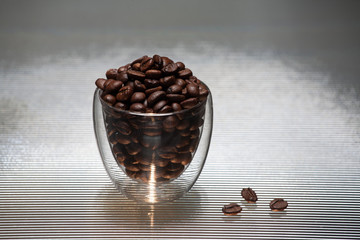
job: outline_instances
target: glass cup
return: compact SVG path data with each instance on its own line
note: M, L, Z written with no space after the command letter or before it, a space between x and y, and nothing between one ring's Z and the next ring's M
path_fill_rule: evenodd
M211 139L213 120L213 110L212 97L210 91L206 99L200 102L192 108L170 113L141 113L122 110L110 106L101 99L102 89L95 89L93 104L93 115L94 129L98 147L105 168L116 188L128 198L139 202L156 203L172 201L182 196L190 190L200 175L206 159Z

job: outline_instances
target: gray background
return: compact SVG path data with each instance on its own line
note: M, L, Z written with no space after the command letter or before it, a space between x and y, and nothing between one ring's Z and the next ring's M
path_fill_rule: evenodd
M360 237L360 157L360 113L359 109L360 75L360 1L151 1L0 1L0 239L31 239L80 238L84 239L155 238L192 238L297 239L332 238L343 239ZM102 165L92 128L92 95L95 88L94 81L103 76L107 69L125 64L145 54L160 54L183 62L210 87L214 100L214 127L212 143L204 170L192 190L184 197L173 203L155 206L140 205L126 199L114 189ZM274 197L282 197L289 201L289 208L281 213L272 213L267 205ZM258 193L259 201L254 205L246 204L239 193L243 187L251 187ZM243 212L237 216L223 216L221 206L236 201L243 206Z

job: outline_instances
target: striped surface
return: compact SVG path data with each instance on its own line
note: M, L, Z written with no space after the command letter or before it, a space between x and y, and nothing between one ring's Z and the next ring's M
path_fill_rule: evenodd
M352 79L343 68L328 68L335 56L355 56L356 48L341 51L315 48L313 55L307 52L276 52L269 46L253 48L245 43L236 41L237 35L233 33L233 42L223 42L217 33L211 32L201 35L202 41L194 41L193 31L167 33L167 37L159 38L158 32L146 33L147 39L133 41L139 34L97 36L81 35L68 36L25 33L2 33L3 52L7 54L0 62L0 239L116 239L147 238L192 239L360 239L360 108L359 89L345 84ZM96 145L92 123L92 96L96 78L101 77L108 68L117 67L141 55L158 53L184 62L201 79L206 82L212 91L214 103L214 127L212 141L207 161L198 181L186 196L172 203L154 206L137 204L123 197L112 185L103 167ZM220 208L231 202L237 202L244 208L238 216L224 216ZM243 187L252 187L260 198L256 204L248 204L240 196ZM269 206L271 199L281 197L288 201L289 207L283 212L271 212ZM12 39L27 39L26 45ZM354 62L346 71L351 71L357 66ZM321 60L313 58L317 53Z

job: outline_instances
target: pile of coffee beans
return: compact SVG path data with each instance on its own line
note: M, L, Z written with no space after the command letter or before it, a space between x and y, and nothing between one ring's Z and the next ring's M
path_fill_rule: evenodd
M204 121L205 105L209 90L205 84L193 75L192 71L181 62L174 62L170 58L157 55L152 57L144 56L126 65L106 71L106 78L98 78L95 83L100 90L100 94L108 138L114 157L127 175L132 178L144 182L161 182L175 179L184 171L191 161L198 145L202 128Z

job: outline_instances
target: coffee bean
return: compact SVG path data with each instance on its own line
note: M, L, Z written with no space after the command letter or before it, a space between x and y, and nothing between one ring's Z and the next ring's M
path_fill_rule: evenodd
M140 71L141 64L139 63L136 63L132 64L131 68L134 70L139 71Z
M161 91L163 88L161 86L157 86L159 87L152 88L145 90L145 94L148 96L157 91Z
M130 125L125 121L120 121L122 120L118 121L117 121L113 123L114 128L120 133L123 135L127 135L127 136L131 134L132 133L132 129Z
M180 102L184 101L186 97L184 95L180 94L166 94L166 97L169 101L174 102Z
M130 105L130 109L129 109L130 111L144 113L146 110L146 106L145 108L144 104L137 102L138 103L134 103Z
M196 98L189 98L181 102L180 103L180 104L183 108L188 109L193 107L198 103L198 99Z
M106 85L105 92L110 93L115 93L119 91L119 90L123 85L124 84L120 81L114 80L115 81L111 81L107 86Z
M167 103L167 101L165 100L160 100L162 101L157 102L153 107L154 112L159 112L161 108L163 108Z
M182 79L181 78L177 78L175 82L175 84L179 85L180 86L182 87L180 88L184 88L186 86L186 82Z
M242 211L242 209L238 204L234 203L229 203L231 204L225 205L224 205L223 209L222 207L222 212L226 215L236 215Z
M269 205L272 211L282 211L288 207L288 202L281 198L276 198L272 200Z
M169 159L161 158L159 160L158 158L155 162L156 166L163 167L167 166L169 163Z
M249 203L256 203L256 202L258 199L256 194L255 191L250 188L243 188L241 192L242 197Z
M103 90L104 90L104 84L106 81L106 79L102 78L98 78L95 83L97 87Z
M122 81L124 83L126 83L128 80L128 76L126 71L123 71L119 73L118 74L116 79Z
M140 80L135 80L134 83L134 90L140 92L144 92L146 90L146 86L139 81Z
M159 80L151 79L145 79L144 82L144 84L148 89L158 87L160 85L160 81Z
M139 165L138 164L134 164L132 160L128 159L127 158L124 162L124 165L127 170L131 171L136 172L140 171Z
M104 89L106 89L106 87L112 82L116 80L112 79L107 79L104 83Z
M132 103L136 103L143 102L145 100L146 96L144 92L136 92L132 94L130 101Z
M170 179L174 179L178 177L182 172L184 170L180 169L176 171L166 171L162 176L163 178Z
M174 63L173 62L170 58L166 57L161 57L162 61L162 66L164 67L170 64L170 63Z
M180 70L184 70L185 68L185 67L184 63L180 62L176 62L176 64L178 68L179 72Z
M148 70L145 72L146 78L154 79L158 79L160 78L162 73L161 72L160 70L153 69L149 69L151 70Z
M150 57L145 57L147 58L143 58L141 62L140 69L140 71L144 72L149 69L154 65L154 60Z
M166 128L175 128L179 123L179 119L175 116L171 115L171 116L166 117L163 122L163 127Z
M190 83L186 85L187 93L190 97L195 97L199 96L199 86L193 83Z
M123 145L127 145L131 143L131 139L127 136L121 134L117 134L116 137L117 142Z
M165 74L173 74L178 70L178 66L174 63L172 61L172 63L165 65L162 70Z
M172 94L181 93L182 89L182 87L181 86L177 84L174 84L169 87L168 88L166 91L167 94Z
M181 111L182 109L181 105L179 103L173 102L171 105L172 108L174 112Z
M199 118L199 117L193 120L191 125L189 129L191 131L193 131L197 129L201 126L202 126L204 122L203 118Z
M135 64L136 63L141 63L141 62L143 59L148 57L149 56L145 55L137 59L135 59L132 63L131 61L131 65Z
M156 64L162 65L162 58L158 55L154 54L156 55L153 55L153 59Z
M110 69L106 71L106 75L107 79L116 79L117 77L117 73L118 73L117 69Z
M190 69L186 68L185 69L178 72L178 76L183 79L190 78L188 77L192 76L192 71Z
M150 107L151 107L156 103L164 98L166 95L165 91L158 91L151 93L147 100L149 108Z
M176 148L181 148L186 146L190 144L190 139L186 137L183 137L175 144Z
M161 113L168 113L173 111L172 107L168 105L165 105L165 106L161 108L158 112Z
M126 149L129 155L134 155L138 154L141 150L141 146L139 144L131 143L127 145L125 145L125 149Z
M139 71L133 70L132 71L131 69L127 71L128 78L131 79L136 79L141 80L145 79L145 75L144 73Z
M122 66L118 68L118 73L120 73L128 70L130 66L130 64L129 64Z
M182 164L178 163L172 163L170 162L166 167L167 170L170 171L177 171L181 170L181 172L184 168L184 166Z
M114 106L116 108L122 110L126 110L127 109L127 105L121 102L117 102Z
M132 96L134 89L133 91L133 87L129 86L125 86L120 89L118 94L116 95L116 99L119 101L126 101Z
M106 94L103 98L104 101L111 105L112 105L116 102L116 98L112 95L110 94Z
M167 76L163 78L160 79L160 84L164 87L168 87L174 84L176 80L176 79L172 74L171 76Z
M182 120L176 127L177 130L183 130L187 129L190 125L190 122L187 120Z

